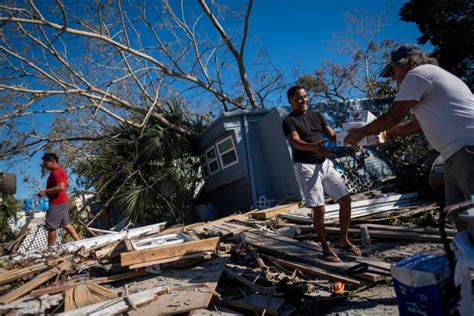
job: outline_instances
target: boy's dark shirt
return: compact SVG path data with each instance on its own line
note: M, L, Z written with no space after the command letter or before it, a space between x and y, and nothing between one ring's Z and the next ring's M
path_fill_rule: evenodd
M316 143L323 140L323 135L324 127L328 125L326 118L318 112L307 110L304 114L298 115L293 112L286 117L282 124L283 132L286 138L291 132L295 131L299 134L300 139L308 143ZM293 153L293 159L295 163L303 163L320 164L325 161L326 158L312 151L300 151L292 147Z

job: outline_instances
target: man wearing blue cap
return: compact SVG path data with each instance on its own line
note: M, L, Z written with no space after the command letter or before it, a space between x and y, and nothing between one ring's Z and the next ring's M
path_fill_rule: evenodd
M445 163L444 177L446 197L446 205L451 205L469 199L474 192L474 96L468 87L462 80L438 66L436 59L431 58L421 51L416 45L398 45L391 53L390 61L380 74L383 77L390 77L398 83L399 90L388 112L382 115L375 121L363 127L350 130L344 141L356 148L358 143L365 137L386 130L387 137L396 136L405 136L423 132L431 146L439 152ZM401 122L410 111L414 114L409 120Z

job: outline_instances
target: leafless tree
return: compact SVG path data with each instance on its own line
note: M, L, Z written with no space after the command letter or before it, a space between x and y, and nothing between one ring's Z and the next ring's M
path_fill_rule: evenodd
M101 138L106 134L111 124L118 122L142 128L151 117L164 127L186 135L192 132L178 122L172 122L163 115L167 110L167 100L177 99L187 107L182 110L190 116L208 112L211 104L220 104L220 111L239 109L256 109L263 106L265 98L281 79L279 75L267 76L267 81L254 92L244 58L253 1L239 2L232 8L200 0L196 3L182 0L154 2L113 0L79 1L75 4L65 5L61 0L49 1L9 1L0 6L0 63L1 67L0 86L0 130L3 140L0 146L1 157L6 158L23 153L33 154L55 143L75 143L76 150L84 144ZM225 27L224 22L228 22L229 28ZM53 129L48 128L53 121Z

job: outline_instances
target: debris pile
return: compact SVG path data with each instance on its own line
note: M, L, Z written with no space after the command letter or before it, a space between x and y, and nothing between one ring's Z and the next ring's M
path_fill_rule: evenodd
M378 284L390 282L390 262L366 256L355 256L342 250L334 249L342 261L337 263L325 261L311 222L310 212L294 203L230 216L210 222L164 229L165 223L119 231L101 231L103 235L65 244L48 250L14 253L19 246L9 247L10 255L3 257L5 266L0 274L0 313L9 315L62 313L62 315L137 314L175 314L210 315L211 311L233 314L253 312L274 315L300 314L309 309L313 310L348 300L354 295ZM404 240L441 242L436 228L394 225L386 223L401 223L400 219L439 210L438 205L417 200L416 194L379 196L371 199L366 194L364 199L353 202L353 218L349 235L364 248L364 253L381 240ZM328 237L339 234L337 211L337 205L328 205L326 217ZM27 233L23 230L19 233L23 236ZM448 230L451 237L455 233Z

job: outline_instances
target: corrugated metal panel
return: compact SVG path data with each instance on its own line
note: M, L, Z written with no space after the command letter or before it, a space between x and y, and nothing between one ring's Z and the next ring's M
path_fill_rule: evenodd
M252 194L249 181L245 178L234 182L227 184L229 185L222 186L212 191L207 191L212 201L216 207L218 211L218 216L223 216L228 215L237 211L245 211L250 210L253 206L252 198Z

